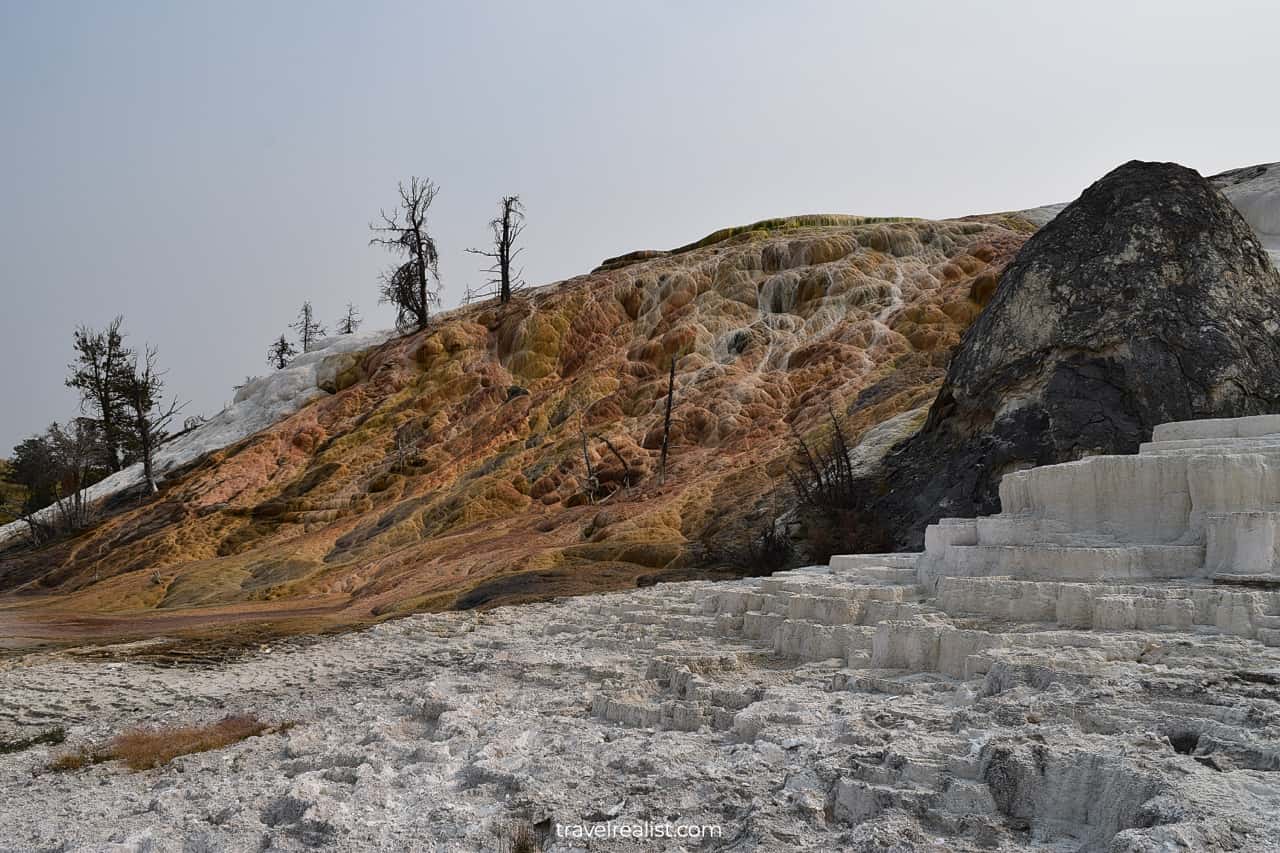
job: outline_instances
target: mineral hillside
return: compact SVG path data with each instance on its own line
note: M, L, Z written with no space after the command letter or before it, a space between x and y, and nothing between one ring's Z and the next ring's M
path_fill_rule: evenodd
M246 385L234 406L165 450L161 495L141 501L127 472L98 488L103 520L85 535L32 552L10 537L0 568L0 636L17 648L0 660L0 851L613 851L657 850L1118 853L1280 850L1280 284L1280 171L1271 165L1206 179L1178 165L1128 162L1066 205L945 221L805 217L725 230L680 250L623 255L578 279L443 315L422 334L328 342L280 373ZM760 577L709 576L698 546L744 538L782 518L809 536L786 480L797 434L815 442L833 412L844 422L863 505L852 510L849 537L899 551L842 554ZM253 736L132 766L120 743L173 740L237 724ZM677 394L669 470L657 476L668 370L674 362ZM574 830L618 827L698 830L692 837L575 837ZM337 636L295 636L328 626L360 626Z
M688 576L692 547L708 536L730 541L755 535L786 509L785 467L794 450L792 431L811 432L837 410L853 436L901 415L892 428L905 433L917 427L938 388L950 353L1034 225L1017 215L960 221L873 220L844 216L799 217L726 230L672 252L647 252L610 261L589 274L519 295L507 306L486 302L442 314L428 330L357 351L309 354L308 372L278 392L271 376L243 390L269 410L299 382L319 383L299 411L223 448L170 467L159 498L141 503L126 492L109 499L103 523L83 536L34 552L0 555L0 586L16 604L0 612L17 635L140 635L245 619L290 620L303 627L356 623L398 613L529 600ZM675 401L666 483L657 476L669 366L675 360ZM214 420L216 429L231 433L243 404Z
M272 632L362 623L406 612L494 605L699 576L718 569L707 557L795 515L787 474L799 435L818 442L836 412L856 450L863 502L845 539L863 551L921 546L926 525L943 515L995 512L999 477L1011 470L1105 452L1132 452L1160 421L1276 411L1280 353L1280 279L1271 261L1280 246L1280 166L1257 166L1206 179L1177 165L1133 162L1112 171L1070 205L944 221L808 215L725 229L673 251L640 251L608 260L590 274L520 294L506 307L489 301L444 313L424 332L401 337L380 333L331 339L284 370L243 387L234 405L162 452L163 492L147 500L127 488L134 471L100 484L102 522L84 535L32 552L16 547L22 524L0 528L0 617L10 646L65 639L181 634L271 622ZM675 403L667 477L657 476L669 368L675 362ZM801 532L801 548L820 561L828 552Z

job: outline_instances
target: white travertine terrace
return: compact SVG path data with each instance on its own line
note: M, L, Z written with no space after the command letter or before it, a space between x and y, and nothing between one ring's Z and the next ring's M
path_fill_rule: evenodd
M0 740L30 736L55 723L67 727L69 747L97 743L137 723L181 724L241 711L300 721L292 731L185 758L146 773L129 773L111 762L62 775L45 770L55 747L0 754L0 801L8 803L1 850L126 851L368 849L491 851L512 819L539 825L617 820L721 825L730 849L748 851L1107 851L1275 850L1280 833L1280 583L1273 556L1280 417L1163 425L1138 455L1099 457L1007 475L1002 494L1008 511L988 519L951 519L931 528L925 554L848 555L816 567L727 582L696 581L489 611L425 614L190 670L150 664L148 643L93 651L117 663L64 652L0 660ZM607 849L549 837L542 849L559 853ZM659 849L618 840L610 851ZM663 850L721 849L672 841Z
M1000 482L1001 514L977 519L944 519L926 530L926 551L918 562L920 582L929 590L941 590L949 579L1002 576L1027 581L1249 581L1280 586L1280 539L1276 538L1280 511L1280 415L1170 423L1159 426L1137 455L1108 455L1010 473ZM1261 628L1259 636L1280 638L1280 634Z

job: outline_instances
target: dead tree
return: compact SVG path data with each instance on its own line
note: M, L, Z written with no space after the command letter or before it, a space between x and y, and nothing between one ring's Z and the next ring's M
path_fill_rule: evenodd
M174 398L166 407L161 401L164 389L163 372L157 369L157 348L147 345L141 359L134 358L129 372L120 382L120 392L128 407L130 437L143 464L145 481L151 494L158 492L154 468L155 449L167 438L169 425L185 405Z
M47 434L53 450L57 480L57 495L53 504L55 534L81 530L89 526L92 519L90 502L85 491L94 479L95 460L100 457L103 438L100 425L91 418L75 418L65 428L53 423Z
M633 483L632 473L630 465L617 448L608 437L602 434L596 434L595 437L602 441L623 466L623 484L624 488L629 488Z
M804 440L794 422L791 426L801 464L798 469L788 465L787 474L799 504L808 509L825 514L833 520L838 520L840 512L857 508L862 493L851 455L852 449L843 426L830 402L827 408L832 429L830 440L812 447Z
M346 307L345 314L339 320L336 325L336 330L338 334L345 335L354 334L358 329L362 321L361 316L353 304L348 303Z
M287 339L284 333L269 346L267 362L277 369L282 369L288 366L293 357L297 355L297 349ZM252 380L247 379L245 384Z
M308 301L304 301L296 320L290 327L297 333L303 354L309 352L315 341L326 334L325 328L315 319L312 304Z
M585 491L589 499L593 504L599 489L599 479L590 458L589 451L588 438L585 429L580 427L580 439L586 472Z
M665 484L671 424L674 399L674 386L676 359L674 353L671 358L669 373L669 378L659 465L658 480L659 485Z
M123 404L115 390L118 379L127 371L132 351L124 345L123 318L117 315L101 332L82 325L74 331L74 345L76 359L69 367L71 374L66 380L66 385L79 391L81 412L92 416L99 426L108 469L112 472L119 471L124 464L121 423L124 419Z
M502 304L509 303L513 290L524 286L520 277L522 270L512 274L512 264L523 249L514 247L525 226L524 208L518 196L503 196L499 204L499 215L489 223L493 233L493 250L470 248L466 252L489 258L493 261L491 266L482 270L491 276L487 283L491 289L474 293L468 292L468 298L497 295Z
M402 181L398 187L401 202L391 214L380 210L382 225L371 224L370 228L374 235L369 244L383 246L403 260L382 274L380 302L393 304L397 311L397 326L404 332L424 329L428 324L431 308L439 304L440 284L437 247L427 228L428 211L438 192L438 187L431 180L412 177L407 187Z
M39 545L63 534L76 532L88 526L92 520L91 508L85 489L107 473L103 466L105 455L100 422L90 417L77 417L63 425L52 423L44 433L29 437L14 448L11 463L4 473L4 480L20 487L20 493L8 508L27 526L29 542Z

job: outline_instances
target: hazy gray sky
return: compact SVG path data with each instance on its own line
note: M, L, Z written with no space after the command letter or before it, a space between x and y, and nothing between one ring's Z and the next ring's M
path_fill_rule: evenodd
M245 375L265 373L265 349L307 298L330 323L350 299L374 326L390 326L391 310L376 305L376 277L386 258L367 245L367 224L406 174L430 175L443 187L432 213L448 303L482 278L464 247L483 244L498 196L518 192L528 205L526 279L538 285L587 271L607 255L685 243L717 228L770 216L812 212L948 216L1066 201L1107 170L1130 158L1177 160L1206 173L1280 158L1275 57L1280 5L1269 2L798 2L493 3L475 2L75 2L0 0L0 151L5 176L0 199L0 456L20 438L74 412L75 400L62 385L74 326L125 314L134 344L157 343L173 389L193 401L189 411L213 413Z

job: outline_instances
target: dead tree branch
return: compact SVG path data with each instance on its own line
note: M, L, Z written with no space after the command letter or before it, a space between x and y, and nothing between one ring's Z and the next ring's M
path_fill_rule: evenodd
M466 252L491 259L494 263L482 271L491 275L487 283L491 289L475 291L468 289L467 300L498 295L501 304L509 303L514 290L520 289L525 284L521 278L523 270L512 272L512 266L516 258L524 249L514 247L525 226L524 207L517 195L503 197L499 203L499 215L489 223L493 233L493 250L470 248Z

